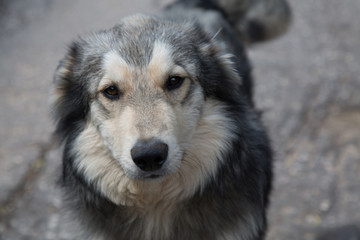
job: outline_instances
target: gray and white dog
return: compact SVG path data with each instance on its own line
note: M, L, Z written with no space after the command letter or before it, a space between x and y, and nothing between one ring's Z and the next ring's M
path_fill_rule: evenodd
M64 143L62 180L66 204L74 221L80 224L74 239L110 240L127 239L159 240L164 239L221 239L258 240L264 238L266 227L266 210L268 205L272 179L272 153L268 138L252 100L251 68L244 51L244 46L278 36L286 30L290 20L290 10L285 0L182 0L171 5L158 16L136 15L125 18L113 28L84 37L73 43L56 71L53 98L54 115L57 122L57 133Z

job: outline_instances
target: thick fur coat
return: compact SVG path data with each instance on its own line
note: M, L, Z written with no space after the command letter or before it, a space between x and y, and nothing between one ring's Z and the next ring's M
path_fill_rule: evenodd
M177 1L157 16L135 15L122 19L120 23L112 28L84 37L73 43L56 71L53 98L54 115L57 122L57 134L64 142L62 181L66 205L72 220L77 223L75 239L113 240L118 239L227 239L252 240L264 238L266 227L266 210L268 205L272 179L272 153L268 137L252 101L251 67L244 50L244 45L278 36L286 29L290 14L287 4L281 0L207 1L188 1ZM276 15L266 14L278 8Z

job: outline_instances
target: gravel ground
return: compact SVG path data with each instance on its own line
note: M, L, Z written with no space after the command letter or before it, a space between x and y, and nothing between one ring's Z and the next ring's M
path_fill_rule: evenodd
M290 0L294 14L293 24L289 32L282 38L266 44L256 46L248 51L254 66L256 81L256 103L263 112L264 120L270 131L276 151L275 173L276 177L269 217L268 240L360 240L360 53L359 0ZM53 147L51 136L53 125L49 116L48 98L53 73L68 44L79 35L111 26L124 16L136 12L155 13L166 3L162 0L134 0L130 1L106 0L102 1L90 0L63 1L47 0L20 0L12 1L0 0L0 223L0 240L69 239L68 233L58 215L62 205L56 181L60 173L60 151Z

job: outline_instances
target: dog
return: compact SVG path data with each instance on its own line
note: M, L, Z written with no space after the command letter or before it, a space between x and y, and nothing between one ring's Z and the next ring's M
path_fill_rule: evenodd
M139 14L127 17L110 29L88 35L74 42L56 70L52 95L56 133L64 144L62 182L65 202L73 224L79 224L73 239L113 240L130 239L159 240L163 239L182 240L188 239L255 240L264 239L267 225L266 215L272 183L272 153L270 141L252 100L252 87L251 66L245 52L245 46L274 38L285 32L290 21L290 9L285 0L181 0L172 4L156 16Z

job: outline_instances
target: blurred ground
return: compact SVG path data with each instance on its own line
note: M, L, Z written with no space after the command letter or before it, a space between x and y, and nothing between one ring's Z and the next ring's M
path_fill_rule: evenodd
M264 111L264 120L270 131L277 154L275 166L276 178L269 216L270 227L267 239L278 240L336 240L360 240L359 228L360 224L360 34L359 20L360 0L301 0L291 0L294 16L293 26L286 36L273 42L257 46L249 51L257 81L256 86L256 100L258 107ZM134 0L130 1L108 0L101 1L89 0L64 1L46 0L18 0L12 1L0 0L0 196L0 240L68 239L67 232L59 219L60 195L55 183L60 173L60 151L52 148L51 133L53 126L49 116L48 98L53 73L69 42L88 32L110 27L123 16L137 12L154 13L164 5L165 0Z

